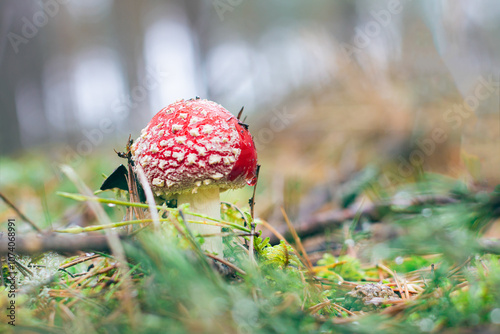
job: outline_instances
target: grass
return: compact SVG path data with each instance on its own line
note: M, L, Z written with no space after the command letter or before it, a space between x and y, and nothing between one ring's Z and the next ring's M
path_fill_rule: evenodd
M146 226L150 220L121 221L132 204L144 211L148 206L129 203L125 193L104 192L93 198L76 192L78 188L65 178L60 179L45 167L44 158L28 157L29 165L22 160L2 160L2 170L12 177L2 179L2 189L28 217L40 217L34 222L43 230L52 229L75 234L125 230L129 224L136 234L121 241L127 263L120 263L112 253L82 253L72 256L52 253L17 257L16 268L26 268L16 274L16 328L1 321L0 331L7 333L22 329L28 332L59 333L189 333L193 332L214 333L397 333L498 331L500 320L500 248L494 243L487 244L483 234L499 216L500 192L477 191L460 181L433 174L422 174L414 181L388 186L381 183L383 172L371 169L358 177L344 199L346 205L364 196L377 205L378 218L361 214L329 228L337 245L323 248L319 261L312 261L299 231L288 240L272 245L263 237L254 237L255 263L248 254L250 210L247 206L222 204L222 220L213 222L224 226L225 258L234 269L222 266L223 275L214 269L214 260L204 255L198 245L204 238L190 235L178 210L159 205L162 228L156 233ZM357 288L380 282L391 288L398 298L381 301L366 308L363 303L354 303L346 295ZM77 172L83 179L91 181L90 188L97 189L99 182L87 170L107 171L106 163L91 160ZM9 269L3 260L3 277L6 287L0 287L0 309L6 310L9 303ZM83 205L89 200L101 205L111 224L97 218ZM15 214L3 204L0 208L0 217L4 223ZM19 239L32 230L17 217ZM266 223L257 219L257 230L266 231ZM82 227L64 225L74 220L83 222ZM387 234L377 232L376 226L392 232Z

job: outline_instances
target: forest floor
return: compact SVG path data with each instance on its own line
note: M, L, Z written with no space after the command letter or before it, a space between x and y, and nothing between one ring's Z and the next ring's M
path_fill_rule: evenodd
M388 186L383 171L371 166L353 175L337 187L344 190L332 197L325 196L322 186L306 193L300 200L314 212L290 221L285 206L267 210L266 194L258 189L255 200L262 209L252 218L247 200L252 194L252 188L226 196L227 203L221 204L225 252L223 257L206 257L199 247L202 237L191 235L184 225L183 213L174 208L160 207L161 227L155 231L148 220L123 222L133 209L125 192L107 191L94 195L85 193L84 180L94 192L117 159L103 155L60 173L50 168L47 158L34 154L16 158L2 158L2 194L10 203L1 203L3 269L0 305L4 313L0 328L7 333L22 329L26 332L74 333L202 332L247 333L343 332L347 333L494 332L500 330L500 277L498 221L500 214L500 194L497 190L479 187L440 174L420 173L411 180ZM264 217L272 219L274 210L279 210L284 225L270 224ZM13 235L15 242L10 256L8 238ZM121 223L122 227L108 228L105 224ZM134 209L148 211L147 204ZM254 253L249 253L249 245L253 242ZM252 221L257 225L253 234Z

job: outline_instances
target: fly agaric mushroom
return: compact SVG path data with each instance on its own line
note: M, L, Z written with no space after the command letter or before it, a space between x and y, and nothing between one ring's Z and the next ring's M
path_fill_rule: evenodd
M242 187L246 184L255 185L257 158L254 142L246 126L219 104L198 98L189 100L180 100L164 108L154 116L146 128L142 130L141 135L132 146L131 150L134 163L141 165L156 196L176 195L178 204L190 203L190 211L206 215L212 218L220 219L220 191ZM202 249L223 256L222 238L220 235L205 239ZM220 234L221 230L219 226L196 224L189 224L190 229L200 234ZM198 217L189 216L187 219L201 221Z

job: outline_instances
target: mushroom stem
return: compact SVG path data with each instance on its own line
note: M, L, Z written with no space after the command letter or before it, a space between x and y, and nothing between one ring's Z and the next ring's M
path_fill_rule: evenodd
M198 189L196 193L183 193L179 195L177 201L179 205L186 203L190 204L190 211L208 216L216 219L220 219L220 207L219 188L215 187L209 187L211 188ZM204 238L204 242L201 246L202 249L208 252L217 254L218 256L223 257L223 249L222 236L218 235ZM217 226L192 223L186 223L194 235L201 234L221 234L221 227ZM186 220L199 221L204 221L204 219L190 215L186 215Z

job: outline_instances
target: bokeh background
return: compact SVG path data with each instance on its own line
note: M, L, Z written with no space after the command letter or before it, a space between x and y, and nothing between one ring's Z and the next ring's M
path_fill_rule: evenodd
M262 170L257 207L260 216L271 221L283 220L279 208L283 205L293 220L298 221L332 203L353 176L360 173L376 173L387 186L410 179L423 170L431 171L462 179L479 188L490 188L499 183L500 131L499 93L500 55L500 2L493 0L436 0L278 1L219 0L196 1L68 0L16 1L0 1L0 150L0 186L32 216L39 217L51 211L53 193L64 187L58 164L70 164L95 190L100 186L102 173L108 174L121 162L112 149L123 150L129 136L136 137L157 111L178 99L198 96L217 101L235 114L243 106L258 149ZM224 196L245 205L251 188Z

